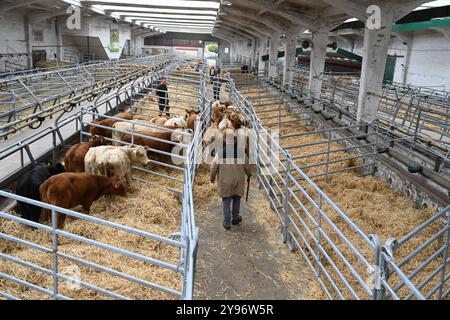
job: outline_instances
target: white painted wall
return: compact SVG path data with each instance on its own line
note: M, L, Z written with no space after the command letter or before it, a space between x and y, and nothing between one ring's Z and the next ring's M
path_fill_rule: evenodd
M102 50L104 50L105 55L110 59L119 59L126 42L126 41L131 39L131 26L129 25L119 24L119 52L111 52L110 39L110 35L111 25L114 23L110 20L102 16L96 17L82 17L80 30L69 30L63 23L62 29L63 35L81 36L88 37L92 37L99 38L101 45ZM100 48L96 48L97 51Z
M450 91L450 39L440 32L431 30L419 30L421 31L412 32L393 37L390 44L388 54L397 56L394 78L395 82L403 83L404 77L407 85L436 87L443 90ZM355 42L354 53L359 55L363 55L363 42L361 38ZM404 44L405 37L411 39L411 47L409 63L407 58L408 52L408 46ZM350 51L349 47L342 47ZM339 45L344 44L339 41ZM405 78L405 70L407 74Z
M440 87L446 91L450 91L450 39L446 38L443 34L433 31L424 30L415 33L413 43L412 41L410 64L407 76L407 83L419 86L427 86Z
M5 13L0 13L0 53L26 53L27 51L26 31L24 14L19 10L12 10ZM32 30L41 30L43 33L43 41L34 41L33 36L31 40L32 50L45 50L47 53L47 60L56 60L57 46L57 40L55 18L52 19L41 21L32 25ZM24 65L27 65L27 56L22 57L6 58L0 58L0 72L5 72L5 62L6 60Z
M10 11L6 14L2 14L0 11L0 53L27 53L27 47L25 35L24 16L20 12L16 11ZM16 57L14 58L0 58L0 72L5 72L5 61L7 60L24 65L28 64L27 63L27 59L25 56L21 58Z

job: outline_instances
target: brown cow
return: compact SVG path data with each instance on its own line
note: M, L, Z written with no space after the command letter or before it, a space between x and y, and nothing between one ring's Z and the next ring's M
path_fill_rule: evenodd
M218 105L220 106L213 107L212 110L212 121L217 124L219 124L222 120L224 116L224 114L227 108L223 105Z
M168 141L179 142L187 145L190 141L190 137L181 133L189 132L188 130L178 129L175 127L171 127L172 130L177 129L174 131L165 131L155 132L143 130L134 132L135 134L144 135L150 138L134 135L134 144L139 145L168 153L172 153L172 152L177 145L169 143L152 139L153 138ZM167 162L168 155L163 155L152 150L148 150L149 153ZM132 134L124 134L121 139L122 141L127 143L131 143L132 139Z
M67 172L85 172L85 168L84 161L86 155L90 148L101 146L106 144L106 140L102 137L94 137L94 139L88 142L84 143L77 144L71 147L66 153L64 157L64 164Z
M68 209L72 209L82 204L84 213L88 214L92 203L104 195L115 195L124 196L126 193L124 186L118 177L112 177L112 178L85 173L63 173L51 177L42 184L39 189L40 193L41 201L57 206ZM57 213L57 227L63 229L66 215ZM51 219L51 210L44 209L44 218Z
M193 130L194 132L195 128L195 124L197 120L199 112L193 109L189 110L186 110L186 114L187 128Z
M107 129L96 126L94 125L99 125L112 128L114 124L121 120L112 119L108 118L106 119L100 120L96 120L91 123L94 124L90 126L90 133L93 135L98 136L102 136L108 138L112 138L112 130ZM113 116L116 118L128 120L133 120L133 115L130 113L120 113Z

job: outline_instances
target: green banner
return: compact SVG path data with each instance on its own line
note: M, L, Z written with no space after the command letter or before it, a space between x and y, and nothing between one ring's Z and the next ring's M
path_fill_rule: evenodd
M115 53L119 52L120 48L119 41L119 29L117 25L113 25L111 26L110 35L110 51Z

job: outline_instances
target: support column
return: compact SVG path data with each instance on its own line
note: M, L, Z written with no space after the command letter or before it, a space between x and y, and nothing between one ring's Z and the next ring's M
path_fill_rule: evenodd
M251 56L251 61L249 66L250 72L255 66L256 55L257 39L252 39Z
M372 30L366 28L364 38L364 50L359 93L357 118L358 122L372 123L377 117L377 113L380 100L379 96L382 90L382 85L384 76L393 21L393 11L388 6L382 7L381 18L381 28Z
M259 47L258 66L258 73L263 74L265 70L265 63L262 58L265 53L267 46L267 38L261 38L260 41Z
M62 37L61 23L60 19L57 17L56 16L56 21L55 26L56 24L57 42L57 59L60 63L63 59L64 54Z
M295 65L296 59L296 52L297 38L300 32L300 27L295 27L293 28L289 28L286 35L285 63L284 67L283 80L283 88L288 88L286 87L292 85L293 75L293 69Z
M28 18L26 18L25 21L25 35L27 46L27 54L28 68L33 68L32 46L32 28L31 23L30 23Z
M231 42L230 53L230 62L232 63L236 62L237 53L236 50L236 40L233 40L232 44Z
M310 61L309 89L311 93L311 98L319 98L321 94L322 82L323 74L325 65L327 45L328 43L328 28L321 28L312 32L312 49Z
M279 31L275 31L271 34L270 39L269 62L269 78L272 82L275 79L276 75L276 67L278 59L278 48L279 40L281 35Z

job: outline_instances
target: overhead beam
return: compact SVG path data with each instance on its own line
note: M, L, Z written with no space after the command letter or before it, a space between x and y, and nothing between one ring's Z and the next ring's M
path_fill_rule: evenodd
M59 16L66 15L67 13L66 9L62 10L59 10L54 12L40 13L36 14L32 14L28 15L29 22L32 24L48 19Z
M286 19L295 24L299 24L304 26L312 30L316 28L317 21L313 17L298 13L291 8L287 9L281 5L275 5L272 1L268 0L239 0L239 3L248 6L268 11L276 15L278 15Z
M219 25L219 26L223 24L224 25L238 29L243 32L247 33L251 35L255 38L258 38L263 37L268 35L254 28L253 28L243 25L242 24L227 20L222 20Z
M2 6L0 7L1 11L6 12L10 11L11 10L20 8L25 7L32 4L39 2L38 0L15 0L13 4L9 5Z
M243 33L248 34L252 37L256 37L259 38L263 36L265 34L254 30L250 28L243 28L242 26L235 23L231 23L227 21L224 20L220 22L219 27L223 27L233 30L231 31L239 30L239 32Z
M224 21L222 22L221 22L218 28L223 28L230 31L240 34L245 37L251 39L255 37L260 37L264 35L258 32L255 32L251 30L246 30L236 27L235 24L231 23L231 24L225 21Z
M224 8L224 11L234 16L243 17L259 23L264 25L272 29L273 30L271 31L276 30L280 32L283 32L290 26L285 24L284 25L279 22L275 20L271 20L261 17L254 13L251 13L247 10L240 10L235 8L229 7L231 8Z
M339 9L353 17L365 22L367 21L369 15L367 13L367 8L371 5L376 4L367 2L369 1L355 0L322 0L325 2L334 7Z
M260 23L251 21L237 17L236 17L228 15L225 17L221 17L221 20L226 20L231 21L242 26L250 28L256 32L269 34L274 31L273 29L269 28L264 25Z

